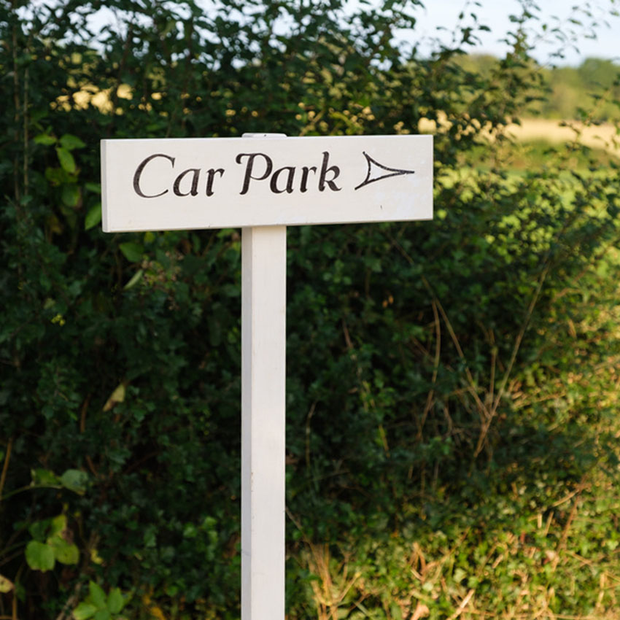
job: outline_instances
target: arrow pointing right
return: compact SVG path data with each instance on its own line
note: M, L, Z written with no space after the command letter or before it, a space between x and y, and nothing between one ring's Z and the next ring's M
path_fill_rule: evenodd
M412 170L406 170L388 167L378 162L371 157L364 151L363 152L368 164L367 174L365 180L353 189L357 190L371 183L392 177L416 173Z

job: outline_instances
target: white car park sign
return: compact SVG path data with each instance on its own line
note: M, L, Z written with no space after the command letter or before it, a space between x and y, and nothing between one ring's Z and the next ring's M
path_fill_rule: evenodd
M285 620L285 398L286 226L293 225L428 220L433 217L433 138L429 136L376 136L288 138L280 134L252 134L239 138L151 139L101 140L103 229L105 233L241 227L242 235L242 620Z
M432 218L432 136L376 136L372 137L230 138L143 140L106 140L102 141L103 203L103 228L107 232L160 230L416 220Z

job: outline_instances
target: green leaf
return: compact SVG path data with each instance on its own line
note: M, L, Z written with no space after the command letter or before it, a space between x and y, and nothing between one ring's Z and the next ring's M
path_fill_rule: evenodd
M64 472L61 477L60 480L63 486L69 490L81 495L85 493L88 482L88 474L80 470L70 469Z
M31 470L32 484L33 486L46 487L59 487L61 483L59 478L52 471L44 469L38 469L34 470Z
M65 183L71 182L70 174L61 168L56 167L56 168L47 167L45 171L45 176L52 186L60 186Z
M65 515L61 514L51 520L50 523L49 536L52 537L60 535L67 527L67 519Z
M35 136L34 141L37 144L46 145L50 145L55 144L58 140L53 136L45 133Z
M112 613L119 613L123 608L125 604L125 600L119 588L113 588L110 592L108 596L107 606L108 610Z
M2 575L0 575L0 593L7 593L11 591L14 587L14 584L8 579Z
M102 608L106 608L106 595L103 589L96 582L90 581L89 586L90 597L92 601L97 607L98 609Z
M50 527L51 521L50 519L43 520L34 522L29 525L28 530L33 539L43 543L47 539Z
M395 603L392 603L390 607L391 614L391 618L393 618L393 620L402 620L403 615L400 606Z
M48 541L53 551L55 559L59 562L66 565L78 564L79 559L79 550L76 545L68 542L63 538L59 536L57 536Z
M60 143L63 148L69 151L81 148L83 148L87 145L79 138L71 134L64 134L60 139Z
M143 270L141 269L134 274L127 284L123 287L125 291L126 290L129 290L139 282L143 275Z
M99 194L101 194L101 184L99 183L88 182L85 184L85 188L90 191Z
M62 169L69 173L76 173L76 165L75 160L70 152L64 148L60 147L56 147L56 151L61 165Z
M113 392L106 402L103 408L104 412L110 411L116 404L124 402L126 394L126 390L125 386L122 382Z
M88 210L85 220L84 230L89 230L96 226L101 222L102 218L102 207L100 202Z
M80 196L80 187L73 183L63 185L62 190L62 200L65 205L71 207L75 207L79 204Z
M141 261L144 250L143 245L133 242L128 242L122 243L119 247L124 256L131 262L137 262Z
M55 559L53 550L49 545L36 541L30 541L26 547L26 560L30 568L34 570L39 570L43 572L50 570L52 570L55 564Z
M110 613L107 609L98 610L94 617L94 620L111 620L111 615Z
M76 620L87 620L92 617L97 613L97 608L89 603L81 602L73 611L73 615Z

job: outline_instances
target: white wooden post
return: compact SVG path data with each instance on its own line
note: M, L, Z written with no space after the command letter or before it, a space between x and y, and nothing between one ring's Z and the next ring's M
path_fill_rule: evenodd
M242 228L242 543L242 620L284 620L285 582L285 404L286 226Z

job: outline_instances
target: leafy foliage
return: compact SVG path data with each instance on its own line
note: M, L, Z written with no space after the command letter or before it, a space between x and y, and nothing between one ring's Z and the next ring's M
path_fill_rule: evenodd
M475 608L490 613L604 613L616 604L618 575L616 516L618 315L618 164L600 170L579 142L546 153L545 165L516 175L505 165L512 147L504 127L544 93L542 75L530 60L524 23L533 16L528 2L515 21L511 52L485 73L470 70L460 60L484 25L464 24L454 42L423 58L414 46L417 2L390 2L348 10L338 1L272 3L228 0L207 13L193 2L108 2L110 24L93 33L92 18L101 5L89 2L22 6L0 2L0 78L6 103L1 108L0 321L0 616L17 607L21 618L213 618L239 616L239 452L240 238L237 230L152 233L106 236L101 233L98 139L105 137L235 136L247 131L279 131L290 135L414 133L429 120L435 126L435 222L290 229L289 233L288 403L289 617L450 618ZM570 157L577 152L590 167L575 168Z
M114 588L106 595L105 591L95 582L89 581L89 594L85 601L79 604L72 613L76 620L87 620L91 618L95 620L111 620L119 617L118 615L125 606L127 602L123 596L119 588Z

